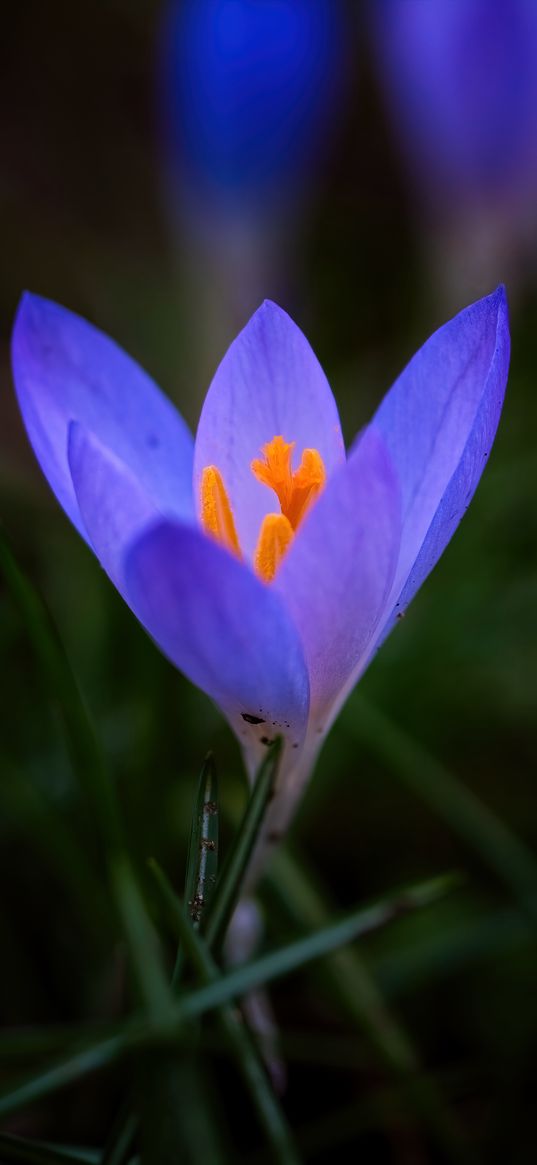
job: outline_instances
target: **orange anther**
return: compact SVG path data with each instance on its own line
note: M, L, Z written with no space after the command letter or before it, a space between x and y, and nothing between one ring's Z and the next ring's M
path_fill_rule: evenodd
M220 471L214 466L209 466L203 469L201 480L201 524L206 533L215 538L219 543L238 556L242 557L231 506Z
M263 520L254 559L255 570L264 582L272 582L279 565L293 539L294 535L291 525L287 518L281 514L267 514Z
M255 459L250 464L255 478L276 492L282 512L267 514L263 520L254 557L254 568L263 581L270 583L291 543L298 527L308 509L323 487L326 475L322 457L316 449L303 449L300 467L294 472L292 468L292 455L295 443L286 442L281 435L277 435L261 449L265 459ZM215 465L204 467L201 478L201 525L205 532L241 559L242 555L231 506L221 473Z

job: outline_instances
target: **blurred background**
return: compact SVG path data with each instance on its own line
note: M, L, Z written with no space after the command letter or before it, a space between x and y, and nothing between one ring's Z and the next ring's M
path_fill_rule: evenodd
M452 314L505 280L510 300L513 348L508 396L493 456L466 519L440 564L353 694L326 744L290 838L323 889L330 915L408 882L456 868L464 875L462 887L439 903L361 943L360 952L385 1014L404 1028L475 1161L524 1163L534 1160L534 1082L537 1024L535 913L529 909L536 843L537 493L537 4L530 0L175 0L110 0L104 4L23 1L5 6L0 53L0 378L0 520L14 553L48 605L95 720L119 793L132 853L140 863L153 854L181 887L196 777L208 747L216 754L224 810L232 820L246 796L239 751L217 711L161 658L77 537L39 475L14 403L9 364L9 331L24 287L83 314L112 336L152 374L194 428L210 378L231 340L265 296L277 300L306 332L334 388L348 444L417 347ZM0 590L1 727L0 731L1 1018L6 1025L46 1025L115 1017L127 1006L125 958L99 865L96 841L52 705L12 597ZM362 1020L353 1021L319 967L278 982L271 992L287 1061L286 1107L305 1161L324 1162L336 1151L361 1152L363 1161L434 1163L450 1156L410 1106ZM124 1092L125 1069L95 1077L9 1119L6 1130L93 1147L104 1143ZM237 1080L227 1078L217 1059L210 1069L229 1160L240 1160L261 1147ZM268 947L300 930L269 878L261 891Z

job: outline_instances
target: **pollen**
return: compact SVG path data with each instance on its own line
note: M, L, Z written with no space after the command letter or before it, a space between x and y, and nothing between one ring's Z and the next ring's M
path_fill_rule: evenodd
M211 465L203 469L201 480L201 524L205 532L238 557L242 557L231 506L221 473L216 467Z
M309 448L303 450L300 466L293 472L291 460L295 442L287 443L281 435L277 435L261 449L265 460L254 459L251 464L251 469L257 480L274 490L278 498L282 513L288 520L293 531L297 529L313 501L317 498L325 483L326 475L324 464L321 456L317 450Z
M263 581L268 583L272 581L280 564L294 537L294 532L288 518L282 513L272 513L264 516L254 557L254 566L257 573Z
M292 455L296 443L285 441L282 435L277 435L261 448L263 459L253 459L251 469L256 479L274 491L281 508L281 513L269 513L263 519L254 555L254 570L265 583L271 583L294 538L297 528L324 486L326 475L323 459L317 450L310 448L303 449L300 465L296 471L292 467ZM203 469L201 477L201 526L206 533L239 558L243 558L237 533L232 507L221 472L215 465L209 465Z

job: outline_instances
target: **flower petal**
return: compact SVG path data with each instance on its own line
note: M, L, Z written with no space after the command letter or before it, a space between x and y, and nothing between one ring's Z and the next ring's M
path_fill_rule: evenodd
M125 465L79 425L70 426L69 457L77 499L89 541L104 568L135 613L171 660L222 707L245 748L252 753L253 766L265 749L260 738L270 740L279 732L299 747L304 736L308 706L308 680L299 638L279 598L260 582L251 571L196 529L162 519Z
M122 594L127 598L124 571L125 550L142 530L161 516L135 477L123 462L78 423L71 422L68 435L68 459L72 480L85 535L104 569Z
M426 185L432 185L452 211L468 194L480 197L479 208L497 194L512 192L535 199L535 138L537 127L537 5L531 0L437 0L433 4L417 0L384 0L367 5L379 67L377 73L386 93L399 138Z
M252 557L263 517L269 512L279 508L272 491L255 479L250 468L251 461L259 456L262 446L278 435L296 443L294 468L298 466L303 448L313 447L319 450L329 474L345 457L337 408L328 382L307 340L285 312L267 300L258 310L231 346L216 373L206 398L197 431L194 460L194 495L199 500L201 473L206 466L214 465L220 470L231 500L240 542L246 554Z
M72 420L79 421L125 462L154 503L169 512L185 518L192 515L192 438L185 424L173 406L142 369L109 338L81 318L57 304L26 293L21 300L13 332L12 349L13 372L18 399L29 437L42 469L58 499L79 531L84 534L67 461L68 426Z
M469 307L434 334L416 354L383 401L373 421L386 442L402 486L402 531L401 550L386 615L396 607L401 613L438 560L468 506L479 481L497 429L507 378L510 345L505 289L500 289Z
M279 733L286 737L289 748L299 748L305 735L309 703L308 677L300 639L279 595L259 581L251 570L195 528L164 520L141 535L128 554L125 570L131 605L161 649L190 680L205 691L221 707L255 767L266 744Z
M400 500L398 483L383 441L375 431L366 429L346 464L334 474L320 498L305 519L276 577L274 586L282 594L298 628L303 642L310 675L312 719L317 732L325 731L362 669L364 659L376 631L378 620L391 587L399 550L400 528Z

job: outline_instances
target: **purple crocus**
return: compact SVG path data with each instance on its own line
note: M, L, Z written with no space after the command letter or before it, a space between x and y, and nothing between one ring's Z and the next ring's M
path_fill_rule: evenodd
M296 187L303 184L327 140L340 94L345 55L344 14L340 0L217 0L167 0L157 56L161 116L170 163L179 170L185 190L197 214L201 207L213 214L258 220L264 214L281 210Z
M195 442L179 414L139 366L93 326L56 304L28 294L21 301L13 334L13 371L20 407L34 451L55 495L137 617L171 661L218 704L241 743L250 774L277 733L286 738L279 787L266 827L271 841L286 824L329 726L378 646L439 558L469 504L487 459L498 423L508 371L509 333L504 289L500 288L441 327L414 356L346 455L335 401L323 371L302 333L281 308L265 301L231 346L216 373L203 406Z
M187 329L202 383L221 349L218 336L232 334L268 292L275 298L292 293L300 260L298 242L318 185L317 177L331 152L341 126L349 63L346 7L342 0L165 0L155 61L166 214L183 273L189 267L187 309L193 313Z
M534 203L537 184L537 5L531 0L390 0L375 0L369 8L381 79L401 139L422 183L446 206L470 202L480 206L503 205L518 213Z

